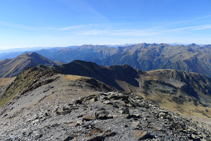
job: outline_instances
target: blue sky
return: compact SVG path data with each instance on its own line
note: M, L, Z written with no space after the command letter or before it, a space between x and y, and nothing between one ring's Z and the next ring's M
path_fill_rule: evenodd
M88 44L114 44L137 43L184 43L211 44L211 0L128 0L0 0L0 49L17 48L27 47L48 46L66 46Z

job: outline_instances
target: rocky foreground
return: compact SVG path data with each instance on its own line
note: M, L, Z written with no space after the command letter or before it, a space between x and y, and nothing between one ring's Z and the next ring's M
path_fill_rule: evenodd
M151 140L185 140L204 141L211 140L211 126L204 123L197 122L184 118L177 114L160 108L155 105L150 103L137 94L131 93L108 92L95 95L91 95L70 101L64 106L56 106L53 111L43 111L42 116L40 114L34 117L31 117L31 121L26 119L25 123L21 124L17 126L9 124L5 125L1 125L0 136L0 140L12 141L37 140L43 141L44 140L59 140L70 141L68 140L79 141L83 140L86 141L122 141ZM9 127L13 126L13 128Z

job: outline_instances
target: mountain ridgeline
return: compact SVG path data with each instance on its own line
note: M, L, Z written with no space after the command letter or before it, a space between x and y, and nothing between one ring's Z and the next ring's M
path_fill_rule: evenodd
M138 69L135 69L128 65L104 66L100 66L95 63L76 60L64 65L58 66L44 66L32 67L32 70L37 70L36 74L42 75L38 72L53 72L52 74L59 74L75 76L86 77L92 78L109 86L117 90L121 91L130 92L134 92L141 95L146 99L161 106L162 107L172 111L172 110L182 114L186 114L191 111L190 115L195 115L195 113L199 114L206 117L211 117L210 112L206 112L211 110L211 78L200 74L168 69L164 70L146 71L142 71ZM31 86L35 85L35 80L39 77L30 71L30 76L27 71L31 69L29 68L16 78L19 80L23 80L29 76L33 80L30 84L27 79L27 86L22 86L19 84L24 84L26 83L13 82L20 88L16 88L16 86L10 86L9 90L10 89L19 90L24 92L23 88L28 88L29 83ZM3 96L1 99L4 101L4 96L9 95L5 97L14 97L13 91L12 94L5 94L8 92L0 94ZM96 81L89 81L93 88L97 85ZM29 89L36 89L35 86Z
M0 78L9 77L13 77L18 75L26 68L32 66L36 66L41 64L44 65L56 65L56 63L34 52L30 53L28 53L22 54L17 57L13 59L7 59L0 61Z
M131 45L127 46L111 47L104 45L86 45L70 47L60 48L44 49L35 52L53 61L59 61L59 64L68 63L74 60L81 60L94 62L100 65L107 66L128 64L134 68L144 71L154 70L159 69L171 69L180 70L199 73L207 76L211 76L211 45L206 45L200 46L195 44L185 45L187 46L181 45L176 45L172 46L167 44L150 44L144 43L140 44ZM12 58L16 55L21 54L21 52L13 53L9 54L8 52L5 57L4 54L0 54L0 58L4 58L7 62L7 58Z
M157 60L152 58L163 56L158 53L159 52L168 56L172 56L172 54L178 54L172 58L168 58L169 60L164 64L168 64L171 60L172 61L168 67L172 65L174 60L182 59L183 64L189 60L193 54L198 54L193 51L194 48L198 49L198 47L192 47L192 54L187 52L190 51L190 47L182 47L178 46L172 47L165 44L159 44L161 45L153 44L142 44L123 48L115 48L115 50L121 50L120 57L114 60L127 63L122 65L104 66L99 65L95 63L77 60L59 66L54 62L36 53L28 53L20 55L14 59L6 59L1 61L0 64L1 70L0 77L4 78L7 77L11 77L19 75L25 68L32 66L45 65L43 68L55 70L57 72L64 74L81 76L90 77L95 79L117 89L121 91L132 92L137 92L144 95L146 99L156 103L165 104L164 100L171 102L171 100L174 101L177 106L186 103L187 101L192 102L194 106L211 107L211 78L195 73L185 72L180 70L162 69L154 70L145 72L138 69L135 69L129 65L125 65L127 64L131 64L129 60L131 59L135 62L131 65L142 67L146 67L150 65L149 61ZM113 49L99 46L95 47L91 46L87 48L81 46L81 50L84 50L92 52L97 50L96 49L102 50ZM134 61L134 57L137 60L146 60L149 64L143 61L145 65L141 65ZM166 62L161 59L156 59L161 61L154 66L158 66L158 64L162 64L161 62ZM118 56L118 54L111 55L103 60L113 57L111 56ZM158 100L160 96L162 96L165 95L165 98ZM195 66L194 69L196 70L200 70L200 68ZM168 51L174 49L173 53ZM178 50L183 48L183 51ZM178 52L184 53L182 55ZM139 59L140 56L143 59ZM186 55L186 61L185 58L185 53ZM143 55L138 55L140 53ZM157 53L159 55L154 55ZM116 62L112 61L114 64ZM173 109L175 109L175 105Z
M135 69L128 65L101 66L96 63L76 60L69 63L58 66L46 66L42 65L27 67L19 76L12 78L0 78L0 127L3 127L0 131L0 140L20 140L24 139L33 140L69 140L76 139L80 140L84 139L89 140L117 140L120 138L124 140L134 140L150 139L167 140L172 139L191 140L211 139L210 133L211 129L210 121L211 115L211 78L197 73L181 71L182 70L161 69L149 71L143 71ZM190 119L184 118L184 116L190 118L190 117L207 123L196 122Z
M138 69L134 69L128 65L104 66L100 66L95 63L77 60L70 63L59 66L55 66L52 68L63 74L67 74L83 76L91 77L105 83L110 86L114 87L119 90L123 91L132 92L137 92L144 93L146 96L163 94L167 95L172 96L172 100L177 97L179 101L185 100L185 97L191 96L194 103L197 107L197 104L201 104L205 106L211 107L210 102L211 104L211 78L206 76L195 73L191 73L177 70L160 70L150 71L144 72Z
M185 46L181 45L172 46L167 44L149 44L144 43L140 44L114 48L106 46L83 45L76 48L64 48L58 49L53 51L43 50L36 52L54 61L59 61L63 62L68 63L74 60L81 60L94 62L100 65L107 66L128 64L134 68L144 71L154 70L159 69L169 69L182 70L190 72L196 72L204 75L211 76L211 45L207 45L201 46L194 44L189 45Z

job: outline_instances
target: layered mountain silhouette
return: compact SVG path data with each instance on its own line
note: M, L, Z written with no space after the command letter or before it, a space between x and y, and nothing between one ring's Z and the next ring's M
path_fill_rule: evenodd
M110 56L119 52L119 48L114 48L103 45L84 45L77 47L73 48L73 47L62 48L54 50L49 50L43 49L45 50L35 51L38 53L54 61L59 61L63 62L68 63L74 60L84 60L86 61L101 60L106 57L109 56Z
M5 103L0 109L0 140L62 140L66 141L71 140L96 140L100 141L107 140L131 140L135 141L140 140L164 140L168 141L170 139L179 140L210 140L210 129L211 125L204 123L198 122L185 118L174 112L160 108L158 105L151 103L138 94L134 93L116 92L116 89L109 86L104 83L89 77L75 75L61 74L56 70L45 66L41 66L35 67L30 67L24 70L9 86L2 94L0 98L0 104ZM209 107L203 108L204 116L210 116ZM188 111L191 115L195 114L197 109L200 105ZM84 66L92 66L90 63L80 62ZM188 96L190 104L192 101L191 97ZM121 70L125 70L125 67L120 66ZM107 71L109 75L113 71ZM183 106L181 103L180 111ZM199 121L202 121L201 116ZM127 68L126 66L126 72L128 72ZM117 78L121 76L120 74Z
M32 70L48 71L53 72L52 75L57 74L71 75L84 77L88 77L96 79L96 80L114 88L120 91L130 92L134 92L140 94L148 100L161 106L170 110L174 110L178 112L183 113L187 112L187 108L191 111L195 110L196 113L203 113L205 106L206 107L211 109L211 78L197 73L193 73L176 70L164 69L152 71L142 71L138 69L134 69L128 65L104 66L97 65L96 63L76 60L66 64L59 66L40 66L36 67ZM25 72L16 78L21 81L23 79L19 77L26 77L26 79L29 75L31 79L32 76ZM91 85L95 86L96 81L92 81ZM11 86L12 89L19 90L15 86ZM24 88L28 88L29 86L24 86L21 89L22 92ZM207 114L208 118L211 115L204 113L206 117ZM17 86L21 86L19 84L15 83ZM33 87L29 89L33 89L37 87ZM28 85L29 82L25 83ZM20 84L24 84L23 82Z
M128 65L124 65L120 66L119 65L113 66L100 66L95 63L91 62L87 62L79 60L75 60L67 64L65 64L61 66L55 66L54 69L59 71L63 74L67 74L83 76L92 77L107 84L120 90L125 90L115 81L118 80L123 81L134 86L139 86L138 82L134 79L136 78L139 78L138 74L140 73L141 75L142 71L133 69L132 67Z
M211 78L197 73L168 69L161 69L149 71L143 71L135 69L128 65L100 66L95 63L78 60L59 66L43 65L38 65L38 59L34 66L28 67L21 72L17 77L11 78L0 78L0 126L2 127L0 139L5 140L18 140L22 139L37 140L46 140L51 139L56 140L85 139L95 140L107 138L109 140L118 140L119 137L126 137L122 131L132 134L127 136L128 141L133 135L135 140L155 138L165 140L172 138L176 139L185 136L184 140L189 139L210 139L209 133L210 129L209 123L211 116ZM196 123L191 120L182 117L176 113L182 114L183 116L207 120L208 125ZM43 63L46 59L35 53L24 54L19 57L19 61L23 58L32 58L37 55ZM5 60L0 62L1 66L10 62L11 60ZM203 137L199 136L204 132L206 133ZM51 64L48 59L46 64Z
M121 65L125 63L131 65L132 67L140 69L144 71L159 69L170 69L181 70L200 73L209 76L211 76L211 67L210 69L211 61L210 52L206 51L204 51L208 49L198 47L186 46L172 46L165 44L140 44L135 46L129 47L125 47L126 51L115 54L106 58L101 61L100 62L101 65L117 65L115 64Z
M32 66L36 66L41 64L44 65L56 65L56 63L34 52L30 53L22 54L17 57L13 59L7 59L0 61L0 78L9 77L17 76L18 75L26 68Z
M172 96L170 99L178 101L178 104L183 102L187 100L186 98L190 96L196 106L200 104L211 107L210 102L211 104L211 78L201 75L197 73L192 73L176 70L158 70L154 71L144 72L138 69L134 69L128 65L104 66L100 66L95 63L77 60L70 63L60 66L55 66L54 69L57 70L63 74L67 74L83 76L91 77L105 83L110 86L114 87L119 90L130 92L139 92L144 94L148 97L153 95L157 96L161 94Z
M169 69L182 70L190 72L194 72L209 76L211 76L211 45L205 45L201 46L196 44L191 44L186 46L182 45L174 45L174 46L166 44L151 44L144 43L140 44L132 45L127 46L111 47L104 45L85 45L72 47L60 48L44 49L36 52L41 55L54 61L58 61L68 63L74 60L81 60L94 62L100 65L106 66L119 65L127 64L134 68L144 71L154 70L159 69ZM20 53L13 53L3 57L4 58L10 58L16 54L21 54Z
M60 61L68 63L74 60L81 60L94 62L100 65L106 66L127 64L135 68L145 71L160 69L169 69L182 70L190 72L196 72L204 75L211 76L211 45L207 45L201 46L195 44L191 44L186 46L182 45L177 45L173 46L166 44L150 44L142 43L142 44L120 47L115 48L106 46L83 45L76 48L63 48L52 51L45 50L37 51L42 55L54 61Z

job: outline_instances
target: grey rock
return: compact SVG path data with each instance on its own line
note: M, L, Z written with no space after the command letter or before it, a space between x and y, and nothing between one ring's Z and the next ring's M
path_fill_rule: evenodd
M57 100L53 101L47 106L48 103L43 103L43 105L35 105L32 109L24 110L22 115L20 114L12 114L6 109L4 114L0 115L0 140L72 140L76 141L78 140L91 141L102 140L106 141L115 140L128 140L132 141L139 140L162 140L166 141L171 140L210 140L211 126L203 123L193 121L182 117L178 114L159 108L153 104L145 100L140 96L133 93L126 93L124 94L119 92L103 93L102 92L96 95L89 95L70 101L69 99L64 102L58 102L53 106L49 105ZM16 115L11 120L12 115ZM45 93L48 93L52 90L50 90ZM3 115L8 114L7 117ZM12 109L9 106L8 109Z

